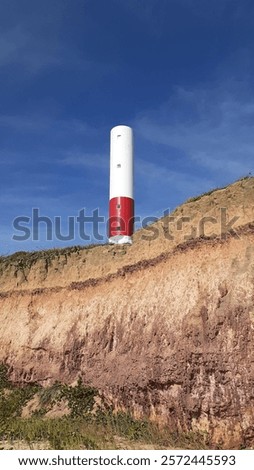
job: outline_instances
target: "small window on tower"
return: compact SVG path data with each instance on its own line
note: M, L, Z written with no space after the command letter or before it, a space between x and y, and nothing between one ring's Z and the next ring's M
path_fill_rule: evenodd
M118 204L116 205L117 209L120 209L122 207L120 206L122 205Z
M121 135L117 135L117 138L121 137Z
M122 230L121 229L121 227L119 226L115 229L118 231Z
M121 168L121 164L118 163L117 166L117 168Z

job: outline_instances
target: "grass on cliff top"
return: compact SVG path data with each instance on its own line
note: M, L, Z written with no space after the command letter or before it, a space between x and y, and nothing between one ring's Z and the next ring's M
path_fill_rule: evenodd
M200 200L202 197L211 195L212 194L215 192L226 189L227 188L232 185L228 185L228 186L214 188L209 191L208 191L196 196L188 198L185 202L184 204L187 203L194 202ZM253 179L254 181L254 177L251 175L247 175L245 176L240 178L236 180L234 184L238 182L242 182L244 181Z
M154 424L146 420L136 420L128 413L122 412L114 413L112 407L100 397L100 406L96 408L95 402L99 395L97 390L83 385L80 378L75 388L64 384L56 383L51 387L43 388L36 384L27 385L23 387L19 387L10 383L7 376L8 370L5 365L0 365L0 450L8 441L9 447L16 441L25 442L28 448L36 448L36 444L43 443L45 448L54 449L102 449L133 448L144 448L148 445L152 448L170 448L203 449L208 448L208 436L203 433L184 433L180 434L166 429L160 429ZM67 404L67 410L69 414L61 417L49 418L45 414L56 405L61 403ZM26 419L21 417L22 411L34 396L39 398L39 404Z
M78 245L69 247L48 249L38 251L34 251L30 252L22 251L16 252L10 255L4 255L0 256L0 273L9 265L13 265L22 270L22 269L29 268L35 263L39 260L43 259L50 264L52 260L61 256L69 257L71 254L91 250L100 246L107 245L107 243L100 244ZM183 205L191 202L195 202L199 200L205 196L208 196L219 190L223 190L236 183L240 183L245 181L254 180L254 176L249 174L238 179L230 185L224 187L220 187L214 188L209 191L196 196L192 197L188 199L182 204L175 209L176 210Z
M79 245L68 247L63 248L59 248L47 249L39 251L33 251L29 252L23 251L16 252L10 255L6 255L0 256L0 266L1 264L5 267L8 265L12 265L22 270L22 269L29 268L35 263L39 260L44 260L50 265L51 261L62 256L68 257L75 253L79 254L82 251L88 251L103 245L104 244L92 244L90 245L85 245L83 246Z

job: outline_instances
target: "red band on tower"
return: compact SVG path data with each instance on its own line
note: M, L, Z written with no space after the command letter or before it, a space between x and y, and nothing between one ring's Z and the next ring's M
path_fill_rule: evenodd
M126 235L131 237L133 235L134 219L134 200L130 198L126 197L115 197L110 200L109 207L109 237L120 235Z

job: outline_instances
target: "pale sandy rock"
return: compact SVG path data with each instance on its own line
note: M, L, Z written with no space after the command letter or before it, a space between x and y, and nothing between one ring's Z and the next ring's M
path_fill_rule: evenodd
M229 235L183 241L184 235L189 234L189 226L183 231L175 229L175 240L169 241L162 235L162 220L155 225L161 229L160 237L150 242L143 240L144 231L137 232L134 244L128 248L103 246L86 250L73 251L70 255L58 253L52 259L34 260L33 264L19 267L6 260L2 261L0 304L1 335L0 342L0 360L8 363L12 368L11 378L17 382L39 381L42 385L51 384L56 380L72 384L80 374L84 382L97 388L114 402L116 409L130 410L135 417L147 417L174 430L184 431L198 429L211 434L211 446L218 445L228 447L251 446L254 442L254 287L254 179L250 178L176 209L175 215L191 216L193 225L197 227L201 216L218 216L221 207L227 207L229 218L237 216L236 229ZM219 235L219 226L212 224L210 229Z

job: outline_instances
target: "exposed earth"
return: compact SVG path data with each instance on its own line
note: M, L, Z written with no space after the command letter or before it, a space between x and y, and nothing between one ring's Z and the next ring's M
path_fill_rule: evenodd
M46 386L58 381L72 385L80 375L85 384L95 387L108 397L116 410L128 410L136 418L147 418L174 431L183 432L199 430L209 433L212 446L237 448L254 446L254 204L254 178L250 177L185 203L168 216L135 234L133 246L110 246L78 247L30 253L20 252L0 259L1 284L0 291L0 362L10 365L12 382L19 384L34 382Z

